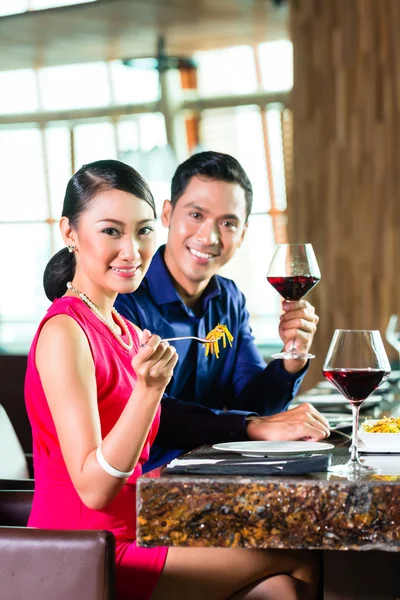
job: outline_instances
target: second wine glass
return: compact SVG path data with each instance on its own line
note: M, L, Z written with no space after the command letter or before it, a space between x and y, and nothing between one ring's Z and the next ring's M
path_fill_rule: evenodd
M377 389L380 384L384 382L390 373L390 364L385 351L381 337L380 332L376 330L336 330L330 345L323 368L323 374L341 393L348 400L351 405L353 415L351 455L348 463L329 469L344 475L357 475L364 470L371 470L360 462L358 451L358 427L360 406L369 395Z
M309 243L305 244L281 244L277 245L268 270L267 277L268 282L278 291L285 300L290 301L298 301L314 288L320 280L321 275L312 245ZM296 359L304 359L314 358L315 356L311 354L299 354L296 349L296 340L293 339L289 350L272 355L273 358Z

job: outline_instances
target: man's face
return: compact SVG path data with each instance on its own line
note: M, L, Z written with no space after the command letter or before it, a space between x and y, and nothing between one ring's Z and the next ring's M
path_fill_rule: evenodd
M194 176L190 181L184 193L179 199L173 210L170 201L165 201L162 213L163 226L169 227L169 232L165 255L166 264L176 282L189 294L195 294L204 289L213 275L231 259L241 244L247 227L245 192L239 184L215 180Z

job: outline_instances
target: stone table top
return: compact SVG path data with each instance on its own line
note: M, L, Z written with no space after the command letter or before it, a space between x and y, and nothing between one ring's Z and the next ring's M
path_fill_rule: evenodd
M380 474L371 474L354 482L330 473L316 473L305 476L237 476L172 475L161 469L155 470L140 478L137 484L137 542L142 546L234 547L351 550L379 550L400 551L400 455L392 455L381 460ZM341 464L349 459L348 449L336 447L332 452L333 463ZM210 457L210 447L203 447L189 454L193 458Z

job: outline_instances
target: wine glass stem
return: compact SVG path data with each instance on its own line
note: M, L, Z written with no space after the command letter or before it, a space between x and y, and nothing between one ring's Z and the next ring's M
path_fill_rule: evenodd
M358 448L358 430L359 416L360 404L356 405L352 405L352 414L353 418L352 431L351 459L350 460L355 463L359 463Z

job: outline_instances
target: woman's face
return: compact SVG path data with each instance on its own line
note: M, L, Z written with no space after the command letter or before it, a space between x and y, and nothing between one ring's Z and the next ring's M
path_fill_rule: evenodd
M154 214L150 205L130 193L113 189L106 189L97 194L90 203L88 208L80 217L77 230L71 232L76 248L75 256L77 264L74 282L77 288L81 287L94 302L97 295L101 293L111 296L117 293L127 293L136 290L140 284L148 268L155 249Z

